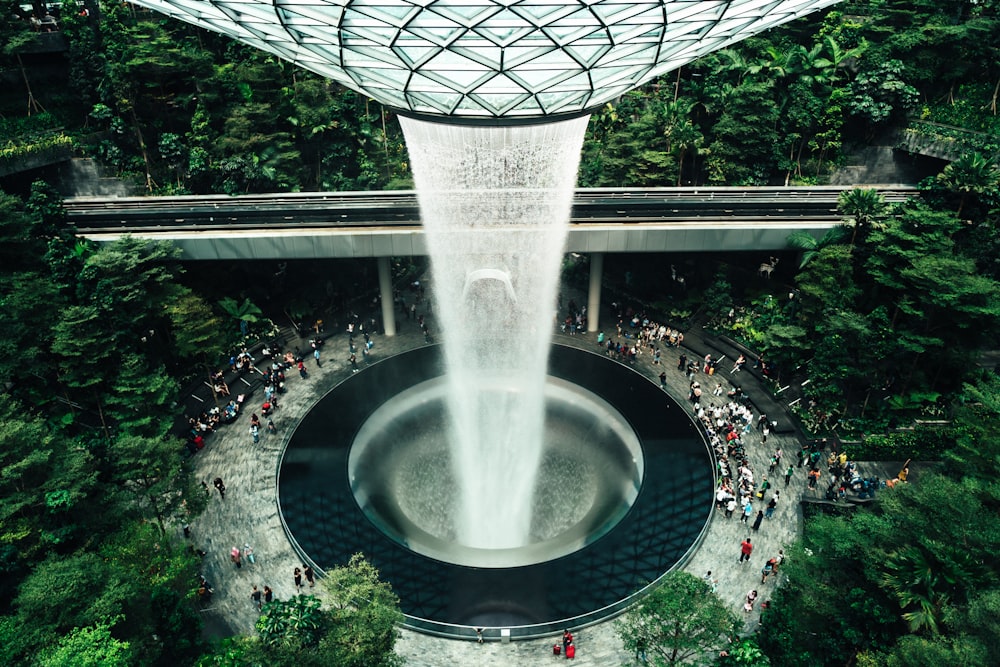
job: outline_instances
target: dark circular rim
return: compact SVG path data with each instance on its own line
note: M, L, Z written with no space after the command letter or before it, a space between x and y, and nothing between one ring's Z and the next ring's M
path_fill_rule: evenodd
M371 412L408 386L443 373L439 346L426 346L383 359L335 386L308 411L288 438L278 462L276 492L280 519L295 550L318 569L345 564L354 553L362 552L399 595L406 628L452 638L475 638L475 627L484 627L486 638L529 638L549 635L567 626L579 627L610 618L624 611L646 588L668 572L682 565L701 541L711 519L715 481L714 456L689 412L642 374L599 353L556 344L550 355L549 374L582 386L602 398L624 415L641 441L646 467L642 489L626 516L604 536L575 553L538 564L507 568L476 568L446 563L409 551L381 532L357 506L347 476L347 457L356 432Z

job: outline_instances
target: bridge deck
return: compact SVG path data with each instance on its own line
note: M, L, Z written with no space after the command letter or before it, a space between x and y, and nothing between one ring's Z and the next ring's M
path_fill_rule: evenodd
M416 194L411 191L392 192L267 194L232 197L221 195L199 196L109 198L81 197L66 200L67 217L82 236L107 243L125 234L175 241L190 259L244 259L403 256L426 254ZM594 189L578 190L575 196L567 252L625 252L775 250L785 248L787 235L800 229L820 236L843 220L837 209L837 196L847 188L830 186L807 188L700 188ZM878 186L886 201L897 202L916 195L917 190L909 185Z

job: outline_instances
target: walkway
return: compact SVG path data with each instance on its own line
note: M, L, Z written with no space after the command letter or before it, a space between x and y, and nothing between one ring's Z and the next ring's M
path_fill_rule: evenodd
M216 589L211 603L204 611L207 629L213 636L252 632L259 613L250 600L251 587L269 585L280 600L295 595L292 569L300 564L285 535L275 505L277 460L284 440L296 423L327 390L350 375L346 335L338 332L324 345L321 369L309 359L309 378L302 380L294 370L288 374L287 388L275 417L278 434L261 433L260 444L252 444L247 415L213 436L194 462L197 477L209 484L211 498L207 510L191 524L193 545L207 551L202 572ZM757 612L746 616L741 607L748 590L759 589L761 602L768 599L775 581L760 585L760 570L766 560L797 538L802 521L799 499L806 490L805 469L797 469L789 487L775 479L781 498L774 518L766 521L756 535L734 515L729 521L715 509L704 542L684 569L700 577L710 570L718 580L717 593L746 623L747 630L756 627ZM404 630L396 648L411 667L478 666L530 667L552 662L551 646L558 638L522 642L477 644L442 639ZM624 663L630 658L615 635L612 621L573 631L578 649L575 665L607 667ZM676 369L680 351L664 349L661 366L654 366L649 354L642 356L635 367L655 382L661 368L667 372L669 393L684 405L689 385L684 374ZM765 447L755 429L747 442L752 466L758 478L765 473L774 448L781 446L786 460L794 461L798 440L792 435L772 434ZM376 336L373 360L425 344L414 320L401 319L397 337ZM257 562L237 569L229 562L229 549L248 543L253 547ZM557 343L597 350L595 336L555 334ZM710 395L716 381L729 388L728 364L713 378L699 377L709 401L724 401ZM750 565L737 565L741 541L750 534L756 549ZM227 489L225 501L210 487L215 476L224 478ZM438 333L432 316L427 316L431 332ZM249 410L263 398L254 394ZM712 506L714 498L705 498L706 509ZM744 372L739 378L744 384L750 376Z

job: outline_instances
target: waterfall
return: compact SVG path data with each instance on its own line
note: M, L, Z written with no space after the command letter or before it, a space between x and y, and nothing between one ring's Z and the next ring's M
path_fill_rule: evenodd
M433 332L443 343L448 384L449 438L453 475L459 486L456 528L459 542L472 547L494 549L513 548L530 542L536 478L541 455L545 412L544 389L561 265L581 149L588 117L544 124L511 126L466 126L400 118L410 156L431 260L431 276L440 331Z

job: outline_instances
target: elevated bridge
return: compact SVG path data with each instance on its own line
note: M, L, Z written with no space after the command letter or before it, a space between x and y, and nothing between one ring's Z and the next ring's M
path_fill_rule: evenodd
M79 235L104 244L126 234L174 242L190 260L348 258L428 255L415 193L411 191L381 192L295 193L283 194L111 198L83 197L65 200L67 215ZM721 187L626 189L581 189L576 191L566 251L583 253L784 250L789 233L802 230L820 237L844 219L837 211L837 199L845 186L814 187ZM888 202L899 202L918 194L915 187L904 185L868 186L879 190Z

